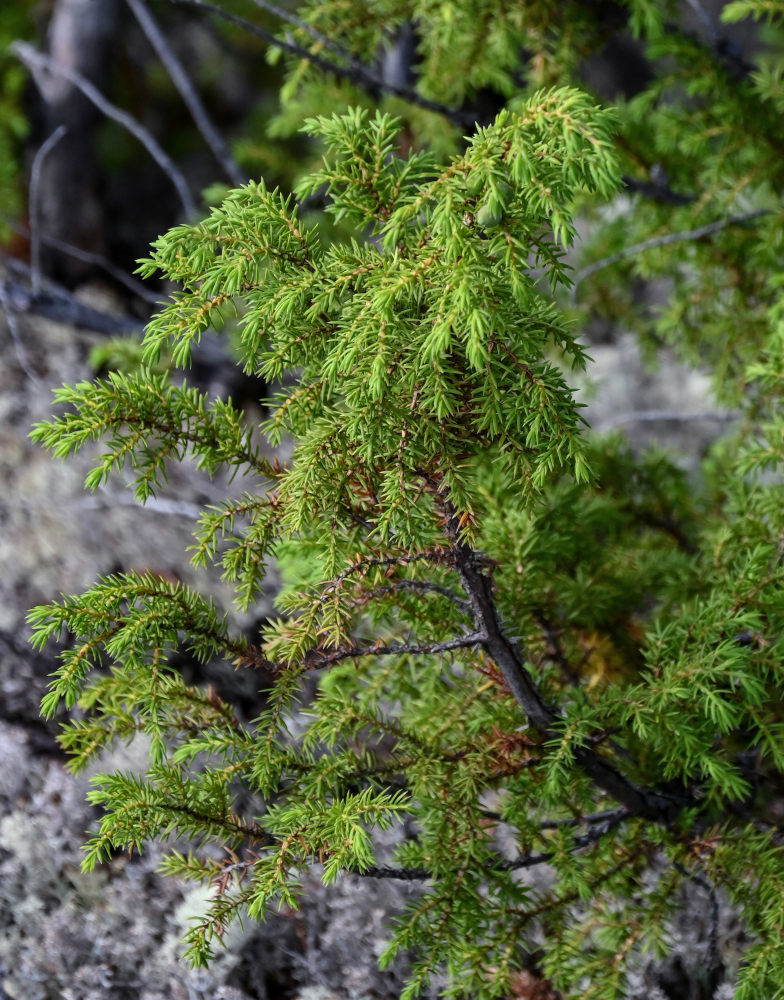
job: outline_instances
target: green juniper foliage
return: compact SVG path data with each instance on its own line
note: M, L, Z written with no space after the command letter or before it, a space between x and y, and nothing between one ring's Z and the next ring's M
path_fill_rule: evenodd
M270 916L281 903L295 905L302 871L321 863L326 883L344 875L406 879L419 888L391 930L382 965L403 950L412 956L407 998L437 983L446 996L506 996L523 966L547 978L568 997L623 998L628 975L650 950L667 953L667 925L689 880L713 894L720 886L742 913L751 943L737 974L737 998L784 997L784 864L777 798L784 770L784 504L782 499L784 310L781 305L782 62L771 57L749 72L664 22L660 4L630 3L632 21L661 65L653 85L612 114L569 83L577 65L566 16L545 32L544 5L486 3L489 54L460 77L441 48L423 46L421 94L457 105L480 86L495 85L509 105L446 159L412 139L413 122L362 107L307 120L305 130L326 148L323 163L288 196L256 182L233 192L202 222L177 227L157 241L142 273L161 273L182 288L146 329L143 369L57 390L64 414L36 427L33 436L61 457L99 439L107 448L88 478L90 488L129 464L142 501L160 489L169 462L192 458L210 474L228 469L235 491L222 505L205 508L195 533L193 562L233 582L240 607L253 608L273 561L280 567L279 617L253 642L236 635L209 599L152 575L119 574L31 614L37 645L65 631L73 636L43 704L50 716L62 701L83 711L61 736L78 769L116 741L147 733L152 755L148 773L102 775L91 798L106 810L84 859L88 869L119 847L139 849L154 836L223 844L226 856L169 851L165 871L213 885L208 910L187 935L188 955L203 964L233 918ZM739 409L738 429L689 475L659 451L635 455L620 438L589 435L571 389L572 373L587 364L575 321L577 307L628 317L649 347L666 340L712 364L718 396ZM229 401L211 400L158 367L162 351L186 368L193 343L236 312L245 371L280 386L261 437ZM169 662L180 647L275 676L263 713L247 723L213 693L188 686ZM304 10L325 34L339 16L345 53L366 51L392 7L401 21L426 7L446 37L466 42L465 4L376 3L354 24L328 2ZM563 257L579 208L596 219L593 259L575 290ZM634 276L667 276L672 295L661 314L633 313L627 288ZM656 163L669 180L618 219L600 210ZM540 54L530 73L561 77L521 94L510 61L523 41ZM300 219L299 202L326 197L334 241ZM373 832L391 826L401 831L394 858L377 858ZM778 2L730 4L726 18L755 14L781 16ZM291 68L287 100L307 93L308 63ZM294 444L289 461L268 457L281 440ZM303 706L304 681L317 677L317 695ZM532 882L525 871L539 865L549 874Z

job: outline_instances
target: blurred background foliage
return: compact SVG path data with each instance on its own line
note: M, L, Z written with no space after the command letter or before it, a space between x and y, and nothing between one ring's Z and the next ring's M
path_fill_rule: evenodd
M611 253L622 239L701 218L738 200L737 179L721 167L725 189L705 172L708 163L724 163L732 153L732 136L721 137L715 122L743 121L745 103L759 103L747 50L761 42L749 24L726 26L717 19L722 4L642 0L502 3L498 0L434 3L429 0L313 0L275 4L246 0L156 0L145 5L230 149L242 175L290 190L320 154L299 132L305 117L357 105L390 110L404 118L403 146L429 146L442 156L457 152L476 123L487 124L506 103L541 86L575 83L621 109L623 128L618 141L627 176L640 202L622 223L601 226L595 253ZM15 217L20 231L30 223L29 184L35 154L63 119L73 135L45 155L35 221L43 234L103 256L129 272L154 238L183 218L170 182L137 139L70 91L73 108L58 119L58 106L41 93L9 46L15 39L28 39L57 62L63 59L55 38L71 31L70 69L85 75L111 103L130 114L158 140L204 205L217 201L232 183L210 152L167 71L124 0L7 0L0 12L0 196L5 217ZM615 267L593 283L584 303L600 313L626 316L631 312ZM44 272L69 287L96 275L96 267L51 246L42 253ZM778 142L770 142L767 162L746 165L752 177L765 177L772 196L781 169ZM19 231L10 253L22 259L29 251ZM702 135L712 149L724 143L726 155L706 158ZM765 45L777 45L781 37L768 25ZM780 110L770 103L770 138ZM79 45L80 23L94 34ZM320 205L311 201L305 210L318 213ZM147 315L139 301L131 302L140 315ZM58 195L72 210L56 205ZM686 92L688 107L676 96ZM694 128L695 114L705 127Z
M33 37L34 27L30 4L19 2L9 2L0 7L0 205L2 209L0 220L0 239L7 240L10 236L9 220L20 213L23 202L21 156L28 129L23 100L26 73L21 65L8 51L9 44L19 38Z

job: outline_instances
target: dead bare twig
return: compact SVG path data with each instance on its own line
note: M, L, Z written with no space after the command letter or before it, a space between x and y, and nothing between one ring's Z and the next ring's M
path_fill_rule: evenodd
M197 128L217 161L232 184L239 187L248 179L235 160L226 142L218 131L206 110L193 84L181 63L172 49L144 0L126 0L140 26L164 67L187 107Z
M159 305L161 301L161 294L153 291L101 254L86 250L39 231L38 238L41 244L73 258L94 265L123 285L136 296L152 305ZM20 236L32 238L32 232L29 228L0 211L0 220Z
M41 289L41 269L40 260L41 252L40 209L40 183L43 164L50 151L57 145L67 132L67 127L61 123L42 144L36 153L32 162L29 189L30 245L32 292L37 295Z
M132 116L113 104L83 75L61 66L26 42L16 41L9 47L28 69L41 90L40 80L43 74L52 73L64 78L74 86L107 117L115 121L132 134L140 142L169 178L176 189L186 215L191 216L196 215L196 204L183 174L149 131Z
M15 311L11 306L4 283L0 281L0 306L5 314L7 323L14 347L18 363L27 378L36 385L40 385L41 381L29 365L26 352L23 345L16 317Z

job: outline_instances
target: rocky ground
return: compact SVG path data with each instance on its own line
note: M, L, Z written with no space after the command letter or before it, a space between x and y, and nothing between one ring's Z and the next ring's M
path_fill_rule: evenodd
M39 318L17 317L11 330L5 316L0 317L0 996L27 1000L263 1000L296 996L306 1000L328 1000L332 996L396 996L400 970L379 974L374 960L383 942L383 917L401 900L401 889L387 883L374 886L371 896L351 878L327 894L318 892L300 913L284 913L263 928L236 932L210 972L194 971L179 959L179 940L203 902L202 891L156 875L159 853L153 848L139 858L118 857L93 875L80 873L80 848L97 816L85 802L90 776L71 776L54 738L58 726L41 721L37 710L56 651L33 652L27 641L26 612L33 606L87 588L98 575L123 569L150 569L196 583L186 552L197 503L221 497L220 486L188 467L173 469L164 493L148 510L138 506L120 481L93 495L82 489L89 455L60 463L29 440L30 424L50 414L52 387L92 376L87 357L96 336ZM101 769L143 767L143 748L131 746L101 764ZM229 607L231 593L216 580L210 585L218 601ZM251 701L256 692L239 688L236 695Z
M56 651L34 652L27 643L26 613L30 607L88 587L99 574L125 569L151 569L193 582L186 551L196 505L221 495L219 487L188 468L174 469L164 495L144 511L118 481L92 496L82 490L89 455L62 464L29 441L30 425L50 413L52 387L91 376L88 354L96 335L42 319L19 315L11 325L0 310L0 999L32 1000L312 1000L397 997L404 964L382 974L375 966L388 916L403 904L407 889L396 884L347 878L325 891L313 873L300 912L282 912L266 925L236 931L210 971L193 970L179 958L179 939L204 900L203 893L156 874L157 848L131 860L121 855L91 875L80 872L80 846L97 817L84 800L90 776L71 776L55 741L56 725L41 722L37 710ZM591 350L597 361L591 418L598 427L623 426L637 444L678 435L707 440L716 428L701 375L666 363L655 378L643 372L631 341L620 340ZM722 905L717 926L698 886L668 965L640 969L638 997L653 1000L681 996L666 989L667 969L698 968L718 945L730 969L744 940L736 920ZM102 763L104 768L142 766L135 746ZM215 597L227 607L231 596L214 580ZM520 1000L534 995L521 980ZM683 411L704 413L684 422ZM252 688L237 694L253 700Z

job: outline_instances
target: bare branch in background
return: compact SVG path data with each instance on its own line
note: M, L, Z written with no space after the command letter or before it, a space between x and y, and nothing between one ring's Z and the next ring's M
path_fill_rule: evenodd
M627 424L636 423L665 421L674 422L691 422L699 420L709 420L723 422L727 422L737 419L741 416L740 411L724 410L702 410L692 411L661 409L632 411L618 415L607 423L602 425L602 430Z
M9 300L8 291L4 283L0 280L0 306L5 314L7 323L19 365L27 378L36 385L40 385L41 381L31 368L22 341L16 316L16 311Z
M96 496L92 495L78 498L68 503L68 507L82 510L109 509L115 509L120 506L151 510L156 513L197 520L204 512L203 507L197 504L164 497L150 497L143 501L138 500L133 496L112 492L102 489L103 496Z
M269 44L311 62L326 72L341 76L361 85L360 77L364 74L365 69L360 63L358 71L350 67L341 66L293 42L290 38L282 39L260 25L256 24L206 0L167 0L173 5L194 7L221 18L264 40Z
M672 244L700 239L735 225L741 225L771 213L766 209L756 209L686 231L671 233L649 239L622 249L583 268L576 273L573 280L573 293L581 282L591 275L628 257L635 256L650 249Z
M697 18L703 27L710 42L713 47L717 46L720 40L719 33L717 29L715 21L705 8L700 0L686 0L687 5L693 10Z
M216 128L205 108L193 84L179 60L172 50L159 26L147 6L144 0L126 0L140 26L164 67L187 107L197 128L217 161L233 185L239 187L248 179L235 160L227 144Z
M110 103L89 80L80 74L58 65L49 57L37 51L33 46L21 41L16 41L9 47L29 70L40 89L44 89L41 80L46 74L53 73L64 78L72 84L107 117L115 121L132 134L139 141L167 175L176 189L186 215L191 216L196 215L196 204L183 174L149 131L128 113Z
M55 130L44 142L37 151L32 163L29 190L30 246L30 252L32 276L32 286L34 294L39 294L41 285L41 271L40 254L41 242L40 209L40 185L42 165L48 154L66 134L68 128L62 123Z
M161 295L153 291L121 268L115 265L104 255L85 250L70 243L41 232L37 236L42 245L78 260L95 266L123 285L137 297L152 305L158 305L161 301ZM0 220L18 235L32 239L32 231L26 226L0 211Z
M676 205L684 205L693 203L696 199L694 195L673 191L665 181L652 180L645 181L623 174L622 181L626 189L661 203Z
M112 335L141 329L143 323L134 317L110 314L102 312L84 304L64 289L44 287L37 293L22 283L10 280L4 281L0 280L0 304L9 316L16 314L30 314L43 316L54 321L84 328L101 334ZM13 262L18 266L19 262Z

